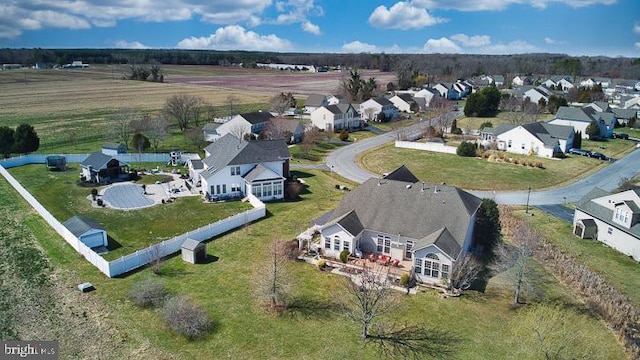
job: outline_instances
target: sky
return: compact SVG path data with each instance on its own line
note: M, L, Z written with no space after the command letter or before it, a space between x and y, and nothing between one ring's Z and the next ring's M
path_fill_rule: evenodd
M579 56L640 57L640 0L359 0L28 0L0 0L0 48L139 48L237 50L287 52L376 53L445 53L478 54L557 53Z

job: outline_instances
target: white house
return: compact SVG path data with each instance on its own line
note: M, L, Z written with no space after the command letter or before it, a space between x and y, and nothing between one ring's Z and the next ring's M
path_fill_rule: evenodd
M404 112L409 113L413 112L411 108L413 107L416 102L411 94L407 93L401 93L389 98L389 99L398 110Z
M214 141L218 138L222 136L217 130L222 124L223 123L212 122L210 122L206 124L202 128L204 140L207 141Z
M268 140L244 141L230 134L226 134L215 142L209 145L205 150L207 157L203 160L204 168L200 173L200 179L203 191L208 199L240 198L252 194L262 201L284 199L284 183L289 174L290 152L284 139Z
M382 255L401 261L410 261L411 267L418 279L425 282L438 284L450 278L453 265L464 257L472 244L476 215L481 203L480 199L460 189L454 187L421 183L404 166L380 179L371 178L344 196L336 208L330 215L321 217L320 223L321 249L323 255L330 257L339 257L340 252L344 250L359 256Z
M584 239L595 239L640 262L640 189L635 189L613 194L608 193L598 188L595 188L576 205L573 222L573 230L574 234Z
M550 88L556 88L560 87L563 91L567 91L570 89L575 87L573 83L571 81L571 77L567 76L553 76L542 83L545 87Z
M361 103L359 110L361 117L363 121L377 121L378 115L380 112L384 113L388 120L397 117L398 110L391 101L387 99L382 97L377 98L372 98Z
M237 137L244 137L250 135L257 138L266 124L275 117L269 112L257 111L253 112L239 114L233 117L228 121L217 127L214 132L210 132L208 139L208 141L214 141L227 134L231 134Z
M516 87L520 86L531 85L534 83L532 78L525 76L515 76L512 80L512 86Z
M103 246L108 246L108 238L104 227L88 217L82 216L74 216L65 222L63 225L84 244L90 248L93 248Z
M336 130L360 128L363 122L355 108L349 103L341 103L334 105L327 105L318 108L311 113L311 120L312 124L322 130Z
M310 94L305 101L305 108L304 112L309 114L311 113L318 108L324 106L329 105L329 102L326 96L321 94Z
M497 149L524 155L534 155L542 157L550 158L559 153L566 153L573 145L575 133L572 126L553 125L542 122L536 122L522 125L502 124L495 128L486 128L481 131L481 144L486 147L494 143Z
M542 86L538 86L525 91L523 95L523 99L528 98L531 103L538 104L542 98L546 102L544 103L548 103L550 98L553 93L546 88Z
M123 154L127 153L127 147L125 144L111 143L106 143L102 145L102 150L101 150L103 154L111 156L115 156L119 154Z
M599 126L600 132L599 136L610 138L612 135L615 127L616 119L615 114L611 112L597 112L594 108L589 106L581 108L568 107L560 106L557 111L554 119L548 121L549 124L571 126L573 126L576 132L580 131L582 134L582 138L588 139L589 135L586 133L586 129L594 119Z
M440 92L434 89L430 88L426 88L420 90L413 95L415 99L424 99L424 105L423 105L425 108L429 106L432 100L436 97L440 97ZM426 110L424 109L420 108L422 109L420 110Z
M435 90L439 93L441 97L446 98L447 98L448 92L452 85L451 84L439 83L433 86L434 91Z

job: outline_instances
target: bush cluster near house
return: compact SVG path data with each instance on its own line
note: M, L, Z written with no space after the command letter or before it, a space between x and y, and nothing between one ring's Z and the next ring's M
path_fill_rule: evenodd
M473 142L463 141L458 147L456 151L456 154L460 156L467 157L474 157L476 154L476 146Z

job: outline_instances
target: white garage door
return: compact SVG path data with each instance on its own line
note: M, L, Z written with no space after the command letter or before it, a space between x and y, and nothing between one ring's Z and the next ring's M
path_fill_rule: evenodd
M99 232L82 236L80 239L84 244L91 248L101 246L103 246L104 242L103 241L103 233Z

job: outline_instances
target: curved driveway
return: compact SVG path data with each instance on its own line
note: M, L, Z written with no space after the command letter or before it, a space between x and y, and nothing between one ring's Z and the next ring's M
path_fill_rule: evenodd
M501 192L466 190L480 198L491 198L500 204L525 205L527 201L531 205L560 204L577 201L585 195L595 186L607 191L611 191L618 187L620 180L624 178L631 178L640 172L640 150L637 149L625 157L588 176L568 185L547 190L531 191L509 191ZM419 131L429 126L430 120L409 127L370 138L339 148L327 156L326 163L329 169L350 180L361 183L372 177L378 176L362 169L356 164L355 159L357 154L382 145L396 139L399 135Z

